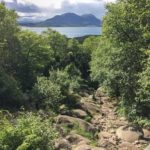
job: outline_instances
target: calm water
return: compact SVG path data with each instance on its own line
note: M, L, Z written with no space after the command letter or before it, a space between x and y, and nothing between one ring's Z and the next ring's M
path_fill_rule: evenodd
M55 30L64 35L65 35L70 38L77 37L85 36L86 35L100 35L101 33L101 28L99 27L49 27L54 30ZM40 34L41 33L44 31L45 31L49 28L45 27L22 27L23 29L27 29L35 32Z

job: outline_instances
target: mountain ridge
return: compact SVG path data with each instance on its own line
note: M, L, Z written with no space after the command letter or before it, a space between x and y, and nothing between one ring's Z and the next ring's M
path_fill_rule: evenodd
M25 23L18 23L23 26L38 27L80 27L93 26L97 27L101 26L101 20L97 18L92 14L87 14L81 15L81 16L74 13L65 13L61 15L57 15L53 17L37 23L29 23L31 22Z

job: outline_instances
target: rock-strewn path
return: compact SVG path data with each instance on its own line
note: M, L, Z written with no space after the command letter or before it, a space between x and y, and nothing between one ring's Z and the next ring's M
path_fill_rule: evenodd
M63 111L63 115L59 115L56 120L57 120L57 125L62 137L56 141L56 150L61 150L59 149L68 150L143 150L150 142L150 131L140 129L139 127L133 126L124 118L117 115L116 110L116 102L111 100L100 91L96 93L95 101L91 96L82 97L79 104L78 108L66 113L66 115ZM67 132L63 130L66 130L66 126L71 129ZM92 139L88 137L92 134Z

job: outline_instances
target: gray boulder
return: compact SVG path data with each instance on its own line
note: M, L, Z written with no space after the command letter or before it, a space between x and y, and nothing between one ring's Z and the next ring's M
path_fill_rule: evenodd
M142 138L143 138L144 135L142 129L139 127L127 125L126 126L122 126L117 129L116 133L119 139L124 140L122 141L130 142L131 143L136 141Z

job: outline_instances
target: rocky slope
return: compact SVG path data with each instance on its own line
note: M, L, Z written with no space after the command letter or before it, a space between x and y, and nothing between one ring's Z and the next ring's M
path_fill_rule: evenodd
M150 142L150 130L142 129L139 127L131 125L126 119L117 115L116 110L116 101L112 101L109 97L105 96L99 89L95 95L95 101L92 96L86 94L86 96L81 98L77 108L70 111L61 111L63 113L56 118L57 128L61 135L61 138L58 139L55 144L56 150L113 150L143 150ZM148 146L146 150L150 150Z

